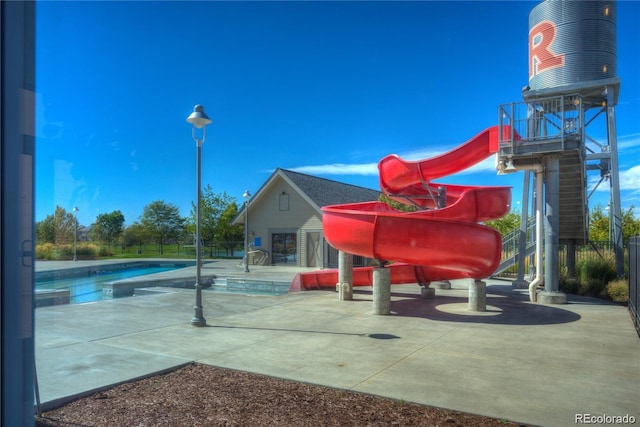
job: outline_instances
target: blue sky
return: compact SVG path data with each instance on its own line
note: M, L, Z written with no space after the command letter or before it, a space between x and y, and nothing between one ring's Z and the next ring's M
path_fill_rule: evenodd
M390 152L415 160L450 150L496 122L498 105L521 100L521 89L528 81L528 13L538 2L518 1L482 2L243 2L93 2L42 2L37 5L37 60L36 220L41 220L59 205L70 211L77 205L79 223L89 226L101 212L123 211L127 225L139 219L145 205L158 199L175 204L186 217L196 196L196 150L186 118L195 104L202 104L212 119L202 151L203 170L202 183L236 198L241 203L244 189L255 193L277 166L370 188L378 189L377 162ZM640 71L637 55L640 2L618 2L618 74L622 81L619 103L616 109L623 207L640 206ZM439 180L445 184L512 185L515 207L521 195L522 174L496 176L492 159L465 173ZM607 205L609 191L596 191L589 204Z

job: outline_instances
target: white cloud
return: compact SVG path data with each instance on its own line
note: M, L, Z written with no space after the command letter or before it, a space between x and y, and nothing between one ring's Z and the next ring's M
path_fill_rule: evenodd
M617 145L619 151L627 149L636 148L640 148L640 133L631 133L633 134L622 135L618 136Z
M289 169L294 171L316 175L345 175L378 176L377 162L374 163L355 163L351 164L343 163L337 163L321 165L310 165L294 167ZM627 170L620 171L620 186L621 190L628 190L636 192L640 190L640 164ZM455 174L459 176L480 173L496 173L494 156L491 156L486 159L467 169L461 171ZM412 151L399 154L401 158L412 161L428 159L445 153L451 149L436 150L432 148ZM640 148L640 133L634 133L619 136L618 141L618 145L619 151L624 150L632 150L635 148ZM609 191L609 185L603 183L598 187L597 191ZM593 188L599 179L590 177L589 188Z
M636 165L625 171L621 171L619 175L620 187L621 190L628 190L634 192L640 192L640 165Z
M637 193L640 193L640 165L636 165L626 170L619 170L619 185L621 191L629 191ZM603 192L608 192L610 187L607 179L600 181L599 177L593 176L589 178L588 186L592 191L596 184L600 183L596 191Z
M335 163L333 164L303 166L288 168L290 170L302 173L317 175L350 175L373 176L378 175L377 163L351 164Z
M372 163L355 163L351 164L343 163L337 163L321 165L310 165L294 167L289 169L298 172L319 175L347 175L378 176L378 161ZM431 147L427 149L425 148L398 154L397 155L404 160L413 161L428 159L441 155L451 150L450 147L439 149ZM469 174L488 171L495 172L494 156L492 156L468 169L458 174Z
M341 163L337 163L321 165L311 165L294 167L289 169L295 171L315 175L347 175L378 176L378 162L374 163L357 163L351 164ZM490 157L479 163L465 170L458 172L457 175L464 175L477 173L496 172L494 156ZM426 159L442 154L441 152L427 151L420 152L416 151L405 155L400 155L401 158L412 161Z
M448 150L420 149L422 150L418 150L409 152L399 155L402 159L414 161L426 159L434 157L443 154Z

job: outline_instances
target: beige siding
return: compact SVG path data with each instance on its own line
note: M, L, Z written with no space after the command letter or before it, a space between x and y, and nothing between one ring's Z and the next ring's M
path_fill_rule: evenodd
M306 230L322 231L321 219L316 210L282 178L277 176L268 188L264 188L258 198L251 203L248 220L250 241L254 241L254 237L259 237L261 241L260 249L271 252L271 232L295 232L297 236L297 251L296 264L300 266L306 265Z

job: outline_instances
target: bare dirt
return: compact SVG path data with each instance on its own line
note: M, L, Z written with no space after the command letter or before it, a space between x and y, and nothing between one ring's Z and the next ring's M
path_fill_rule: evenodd
M381 397L324 387L198 364L192 364L172 372L120 385L44 413L36 419L36 427L55 426L70 427L90 426L94 427L163 426L195 427L200 426L426 426L512 426L519 425L502 420L398 401Z

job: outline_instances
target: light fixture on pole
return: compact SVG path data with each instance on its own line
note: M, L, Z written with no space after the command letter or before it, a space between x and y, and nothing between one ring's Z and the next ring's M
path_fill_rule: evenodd
M518 172L514 165L512 160L509 160L506 164L504 171L506 173Z
M245 202L245 245L244 268L244 272L250 272L249 267L249 262L248 258L249 254L248 231L248 218L249 204L249 200L251 196L249 190L246 190L243 195Z
M193 326L206 326L206 320L203 315L202 298L201 271L201 170L201 148L206 136L206 126L213 121L205 114L203 105L195 105L193 111L186 120L188 122L192 124L192 137L196 143L197 165L196 176L197 174L197 197L196 220L196 281L195 285L196 297L194 309L194 315L190 322ZM196 133L196 129L202 129L202 137L198 138Z
M76 206L72 209L74 213L74 250L73 261L77 261L77 238L78 226L77 213L79 210L77 206Z

